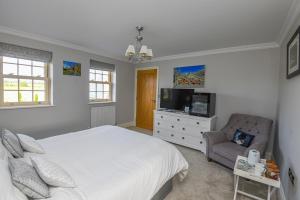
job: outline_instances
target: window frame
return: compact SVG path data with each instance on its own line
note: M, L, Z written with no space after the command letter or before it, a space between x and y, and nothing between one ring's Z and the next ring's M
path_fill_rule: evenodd
M45 105L50 105L50 93L49 93L51 85L51 81L49 77L49 63L45 62L42 63L45 63L44 67L44 77L34 76L33 77L31 73L31 76L14 75L9 74L7 75L3 73L3 57L7 57L14 58L18 59L17 64L16 63L12 63L6 62L4 63L12 64L16 64L17 66L17 71L19 72L19 60L24 58L13 57L11 56L0 56L0 108L3 107L12 107L10 108L17 107L31 107ZM18 91L18 96L20 91L27 91L25 90L20 90L20 79L24 79L31 80L32 82L32 90L27 90L32 92L37 91L44 91L45 93L45 101L34 102L34 97L32 93L32 101L30 102L4 102L4 91ZM4 90L4 79L6 78L10 78L17 79L18 81L18 90ZM33 88L34 80L41 80L45 81L45 90L34 90ZM30 59L26 59L24 60L29 60L31 61L31 65L29 65L21 64L27 66L31 66L31 70L35 65L33 65L33 61L38 61L36 60Z
M89 85L88 83L89 90L89 102L92 103L102 103L113 102L113 72L108 70L103 69L89 68ZM109 99L101 99L97 98L97 92L106 92L104 91L97 91L97 89L96 87L96 91L90 91L90 83L95 83L97 87L97 84L109 84ZM101 71L108 72L108 81L96 81L96 77L94 81L90 79L91 70ZM90 97L90 93L92 92L96 92L96 97L95 99L91 99ZM94 73L95 75L98 73Z

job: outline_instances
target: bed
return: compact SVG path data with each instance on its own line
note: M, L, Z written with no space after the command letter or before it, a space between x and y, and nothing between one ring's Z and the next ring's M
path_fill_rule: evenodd
M171 190L171 179L177 174L181 180L186 176L188 168L188 163L182 155L174 146L159 139L116 126L102 126L86 130L38 140L47 153L42 156L58 164L66 170L72 176L81 192L83 192L87 200L157 200L162 198ZM27 158L32 153L26 153Z

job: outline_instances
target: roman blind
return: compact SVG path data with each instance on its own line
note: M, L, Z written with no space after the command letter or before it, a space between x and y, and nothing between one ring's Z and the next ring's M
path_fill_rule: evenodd
M32 60L39 61L47 63L50 63L52 59L52 52L25 47L11 44L0 42L0 56L14 57L16 58Z
M112 72L115 71L115 65L111 64L98 61L94 60L90 60L90 68L95 69L101 70L108 71Z

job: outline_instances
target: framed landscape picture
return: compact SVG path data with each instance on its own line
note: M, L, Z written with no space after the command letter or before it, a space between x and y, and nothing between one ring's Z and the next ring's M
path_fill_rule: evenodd
M178 67L174 68L174 87L177 88L203 88L205 83L205 72L206 68L205 65L198 65L196 66L192 66Z
M81 64L79 63L68 61L63 61L63 75L81 76Z
M287 46L287 79L289 79L299 74L300 74L300 67L299 63L300 51L299 49L300 45L299 41L300 37L300 27L299 27L296 32L288 43Z

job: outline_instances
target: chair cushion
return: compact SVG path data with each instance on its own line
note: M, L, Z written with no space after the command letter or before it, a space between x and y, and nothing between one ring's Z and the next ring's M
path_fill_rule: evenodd
M227 143L222 143L214 145L213 144L213 149L212 149L214 153L226 158L234 162L235 162L237 156L239 155L243 155L245 150L247 148L240 145L230 142L225 142Z

